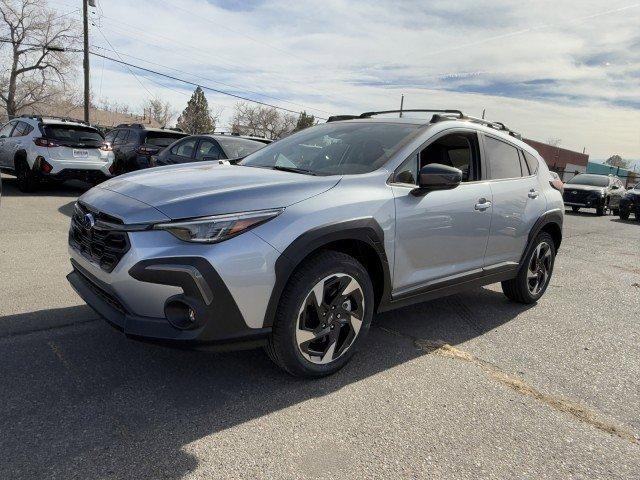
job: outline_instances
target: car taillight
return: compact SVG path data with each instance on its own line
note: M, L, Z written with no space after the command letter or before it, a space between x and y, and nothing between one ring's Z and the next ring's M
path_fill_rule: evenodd
M46 174L49 174L53 169L52 165L47 162L43 157L39 156L36 160L38 163L38 167L40 171Z
M33 139L33 140L36 145L42 147L46 147L50 148L53 147L57 147L60 145L59 144L52 140L45 138L41 137L37 137Z
M559 179L553 179L549 181L549 182L552 188L556 189L557 190L562 193L563 193L564 189L564 183Z
M104 142L99 148L103 151L112 151L113 149L112 145L108 142Z
M109 173L113 175L115 171L115 169L114 164L111 164L108 169Z

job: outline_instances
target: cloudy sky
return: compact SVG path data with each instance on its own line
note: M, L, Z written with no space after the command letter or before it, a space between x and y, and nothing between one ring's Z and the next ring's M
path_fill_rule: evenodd
M206 86L300 111L304 109L318 116L398 108L401 94L405 94L405 108L456 108L478 117L485 108L487 118L502 121L525 136L543 141L559 137L564 147L588 152L595 160L617 153L626 158L640 159L640 3L629 0L532 1L440 0L375 1L345 0L302 1L222 0L108 0L97 0L98 6L92 13L91 42L96 51ZM194 87L133 69L92 57L92 91L97 97L127 103L136 111L151 94L170 101L176 110L182 110ZM222 124L228 123L236 99L206 90L211 107L222 111ZM49 0L50 5L64 14L78 8L74 0Z

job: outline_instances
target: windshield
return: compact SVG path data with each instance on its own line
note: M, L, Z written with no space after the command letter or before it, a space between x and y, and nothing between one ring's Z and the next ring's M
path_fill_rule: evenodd
M271 144L245 158L238 164L247 166L298 170L302 173L325 175L360 174L370 172L382 166L401 146L418 132L419 125L407 124L353 122L355 123L328 123L309 128Z
M232 159L244 157L264 147L263 143L247 139L217 136L216 139L222 147L229 158Z
M104 140L102 134L96 129L89 127L65 125L55 125L47 124L43 126L43 132L45 137L59 142L77 145L80 144L90 144L96 146L100 146Z
M148 132L145 139L145 143L151 145L162 147L165 147L171 144L177 140L186 136L186 134L166 132Z
M587 185L601 187L605 187L609 185L609 178L605 176L599 175L579 174L571 179L567 184L582 185Z

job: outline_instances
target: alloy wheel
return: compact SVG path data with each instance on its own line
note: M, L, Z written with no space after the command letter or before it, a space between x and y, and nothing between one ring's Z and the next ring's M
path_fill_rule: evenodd
M298 314L296 329L296 341L299 351L308 361L318 364L327 364L339 358L351 347L359 334L364 317L364 296L362 288L356 279L347 274L338 273L324 278L313 287L304 300Z
M530 293L535 296L539 294L546 286L550 277L552 265L552 251L550 245L545 242L541 242L537 247L534 252L529 263L527 275L527 285Z

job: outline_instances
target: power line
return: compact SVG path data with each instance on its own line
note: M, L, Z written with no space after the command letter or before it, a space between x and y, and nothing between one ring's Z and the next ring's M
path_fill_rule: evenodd
M246 101L277 109L298 115L300 112L264 102L214 88L177 77L144 67L127 62L95 52L90 52L90 54L104 59L149 73L165 77L172 80L181 82L204 89ZM315 117L322 120L327 120L323 117Z

